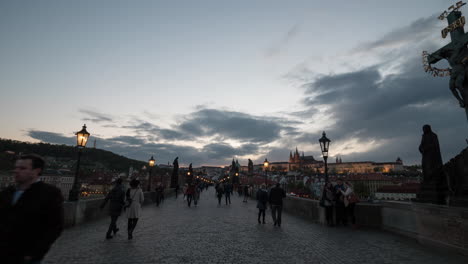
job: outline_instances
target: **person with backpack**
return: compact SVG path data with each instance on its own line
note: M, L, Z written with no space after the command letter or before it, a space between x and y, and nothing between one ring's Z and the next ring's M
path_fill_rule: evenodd
M128 224L127 228L128 234L128 238L129 240L133 238L133 232L135 228L139 218L141 214L141 205L144 201L144 196L143 192L139 186L140 182L133 178L130 182L130 187L126 193L126 202L125 209L128 220Z
M258 190L256 194L257 204L257 208L259 209L258 216L258 221L259 225L261 223L260 218L262 215L263 217L263 224L265 224L265 212L267 208L268 196L268 192L265 184L262 184L260 189Z
M106 196L103 202L99 208L103 209L109 200L109 216L111 217L111 221L108 230L106 234L106 239L112 239L112 232L114 235L120 230L117 227L117 220L120 215L125 204L125 191L122 185L122 179L118 178L115 182L115 186Z

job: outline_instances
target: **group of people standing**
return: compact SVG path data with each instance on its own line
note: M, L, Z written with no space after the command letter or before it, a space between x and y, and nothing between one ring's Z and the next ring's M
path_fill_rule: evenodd
M320 202L320 205L325 208L326 221L328 226L335 226L341 225L346 226L348 222L348 219L350 219L353 228L356 228L356 221L354 213L355 206L358 201L357 195L353 192L352 184L348 182L343 183L340 179L334 186L330 181L324 185ZM335 216L336 224L335 224L333 215L335 211Z
M258 224L262 223L265 224L265 213L267 209L267 203L269 203L271 209L273 222L275 226L281 227L281 220L283 204L283 200L286 196L285 191L281 188L278 182L275 187L272 188L268 191L265 184L262 184L260 188L258 189L256 194L258 213Z

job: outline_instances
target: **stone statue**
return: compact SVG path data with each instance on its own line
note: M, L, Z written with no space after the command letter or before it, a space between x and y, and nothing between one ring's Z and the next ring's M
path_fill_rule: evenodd
M248 174L250 177L253 173L253 163L251 159L248 159Z
M443 164L437 135L432 131L430 125L423 125L423 132L421 143L419 147L419 151L421 152L422 156L423 182L425 184L431 183L438 181L438 177L440 177L442 172L442 168Z
M179 167L178 161L178 157L176 157L173 162L173 169L171 179L171 188L175 188L176 187L178 183Z

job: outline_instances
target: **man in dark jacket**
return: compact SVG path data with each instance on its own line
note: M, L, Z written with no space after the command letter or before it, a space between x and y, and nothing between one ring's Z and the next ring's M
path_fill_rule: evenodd
M119 231L116 224L119 217L122 211L123 207L125 203L125 192L122 185L122 178L118 178L116 181L116 186L106 195L105 199L101 205L101 209L103 209L108 201L110 201L109 210L109 216L111 216L111 222L109 226L108 230L106 234L106 239L112 239L112 231L114 235Z
M16 185L9 187L0 193L0 262L8 264L21 263L39 263L44 257L53 243L59 236L63 230L64 220L63 197L60 190L53 186L40 181L39 178L44 168L45 162L40 156L32 154L20 156L15 163L14 174Z
M269 202L271 207L272 213L272 217L274 222L274 226L281 226L281 216L282 212L283 200L286 196L285 191L281 188L279 183L277 183L275 187L270 190L269 198Z

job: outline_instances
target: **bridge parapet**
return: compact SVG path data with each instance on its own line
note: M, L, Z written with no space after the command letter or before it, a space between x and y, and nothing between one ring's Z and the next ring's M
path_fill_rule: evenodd
M455 251L463 254L468 255L468 208L456 207L450 207L432 204L404 202L383 202L378 204L368 203L359 203L356 205L355 214L358 225L377 228L409 237L415 239L422 244ZM325 224L325 209L319 206L319 201L295 197L287 197L284 202L284 211L288 213L306 218L317 223Z

